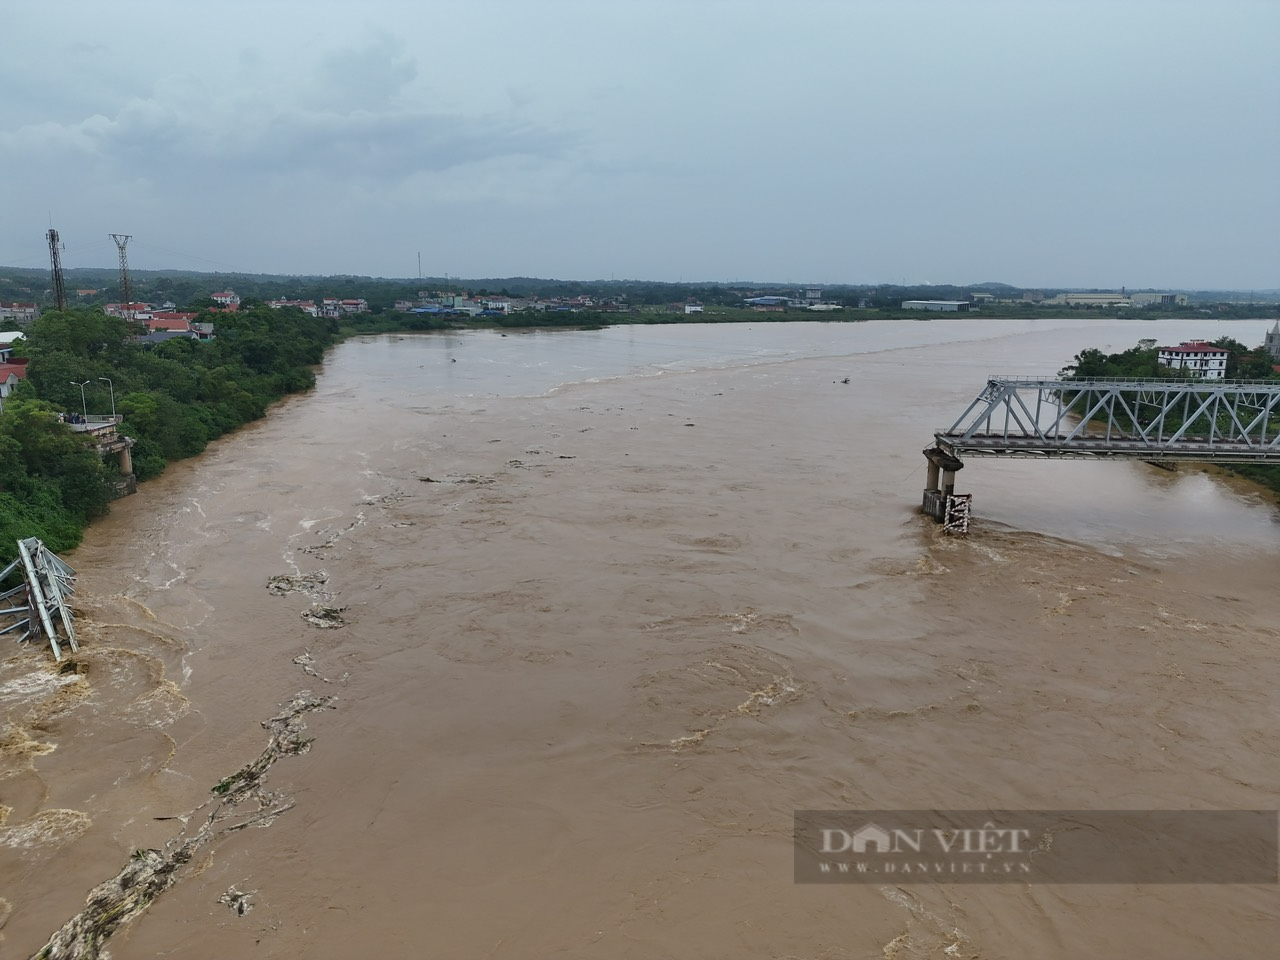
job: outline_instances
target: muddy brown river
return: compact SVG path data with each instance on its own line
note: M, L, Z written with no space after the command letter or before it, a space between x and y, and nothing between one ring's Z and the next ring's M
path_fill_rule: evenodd
M310 750L276 760L240 829L215 829L154 903L105 943L113 960L403 956L453 958L1184 958L1273 956L1280 922L1276 885L794 884L791 816L796 809L1273 809L1280 794L1278 515L1273 501L1245 483L1190 467L1171 474L1142 464L971 460L957 486L975 496L972 534L950 539L918 512L930 434L957 418L991 373L1051 374L1086 346L1124 350L1142 337L1261 340L1265 323L954 320L900 323L707 325L362 338L334 349L315 388L122 500L66 559L77 568L83 675L58 673L47 650L6 647L0 671L0 957L28 958L133 856L194 830L221 786L268 746L267 722L302 690L334 702L304 717Z

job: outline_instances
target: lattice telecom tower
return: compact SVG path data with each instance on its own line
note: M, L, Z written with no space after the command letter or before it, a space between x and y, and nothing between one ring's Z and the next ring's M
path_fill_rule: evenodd
M64 279L60 256L60 250L61 246L58 233L55 229L50 228L46 235L49 244L53 290L57 309L63 312L66 308L66 296Z
M121 308L126 315L132 316L132 300L128 269L126 247L131 235L125 235L109 234L117 246L119 254L121 297L122 295Z

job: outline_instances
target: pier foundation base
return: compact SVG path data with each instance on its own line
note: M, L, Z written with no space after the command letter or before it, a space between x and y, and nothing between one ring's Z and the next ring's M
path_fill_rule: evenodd
M923 494L922 511L936 521L943 524L947 532L967 533L971 495L956 495L954 491L956 475L964 465L961 460L937 447L924 450L927 461L927 480Z

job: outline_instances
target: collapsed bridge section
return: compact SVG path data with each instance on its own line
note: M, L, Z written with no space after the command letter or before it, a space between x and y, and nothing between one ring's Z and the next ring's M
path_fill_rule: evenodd
M62 660L62 644L68 645L73 652L78 651L71 612L68 603L70 596L74 593L75 571L35 537L16 541L20 556L0 572L0 636L12 636L19 644L45 637L57 660ZM15 571L21 575L21 583L5 590L4 583Z

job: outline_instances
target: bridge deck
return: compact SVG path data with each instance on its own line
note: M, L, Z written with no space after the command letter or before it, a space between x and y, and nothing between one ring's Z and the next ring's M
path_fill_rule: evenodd
M1273 448L1261 448L1242 443L1191 441L1172 443L1154 443L1132 439L1078 438L1055 441L1033 437L976 436L967 438L939 432L935 436L937 444L943 451L960 459L975 457L994 457L1044 459L1097 459L1175 460L1191 462L1224 461L1280 464L1280 450Z

